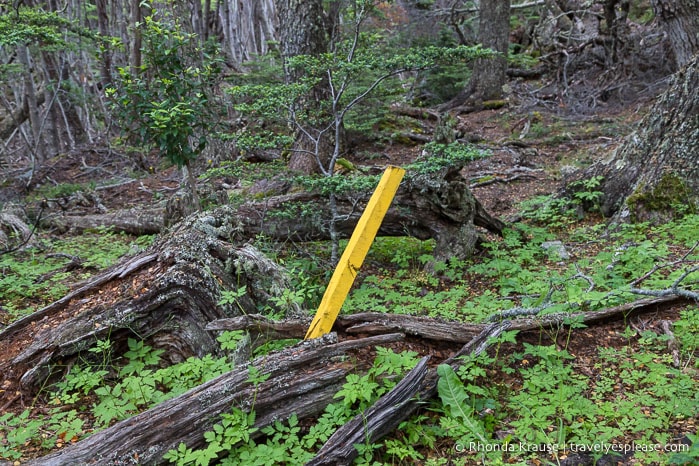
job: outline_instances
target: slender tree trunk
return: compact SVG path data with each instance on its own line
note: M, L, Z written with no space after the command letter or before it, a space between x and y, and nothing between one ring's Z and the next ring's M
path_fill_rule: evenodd
M112 66L111 59L111 48L108 41L105 41L102 45L103 48L100 57L100 81L102 88L106 88L111 82L111 70ZM108 0L95 0L96 9L97 13L98 29L100 36L106 39L110 36L109 28L108 5Z
M69 59L57 53L42 52L47 81L52 84L53 89L48 89L47 101L50 105L47 110L51 119L51 130L53 134L53 149L57 152L65 148L73 148L76 142L83 139L84 130L76 108L71 101L68 95L67 84L71 81Z
M5 107L8 114L4 119L0 120L0 140L4 140L10 137L20 125L21 125L30 118L30 106L27 98L25 98L19 105L18 107L13 110L9 104L3 101L3 105ZM39 92L36 96L36 105L39 106L43 105L45 101L45 92Z
M204 2L202 15L203 27L202 36L201 38L204 43L209 39L210 33L211 4L211 0L205 0Z
M279 31L281 54L285 62L285 78L288 83L294 82L302 75L302 71L292 69L287 63L290 58L300 55L317 55L327 51L329 43L323 20L323 0L277 0L276 4L279 21ZM332 150L333 142L327 136L319 136L318 141L312 141L298 133L289 162L289 169L305 173L318 173L329 158ZM297 103L297 106L313 106L316 110L319 126L325 126L330 120L325 123L320 103L330 98L329 91L325 82L320 82L303 101ZM310 127L311 133L315 130Z
M603 7L604 15L607 28L607 32L611 38L609 54L609 61L614 64L623 59L622 52L623 45L628 32L627 19L630 6L629 0L605 0Z
M37 97L32 70L33 66L29 49L25 44L18 46L18 59L23 66L24 96L28 110L29 122L32 139L31 144L34 146L30 149L36 158L35 163L41 164L45 156L41 132L41 120Z
M132 37L130 55L130 66L133 77L140 73L140 69L142 62L141 52L142 44L142 37L140 27L140 23L142 22L142 18L140 6L140 0L131 0L130 4L131 8L130 15L130 23L133 36Z

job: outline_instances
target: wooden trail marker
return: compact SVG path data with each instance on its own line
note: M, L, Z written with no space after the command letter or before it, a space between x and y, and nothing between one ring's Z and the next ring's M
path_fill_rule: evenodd
M304 339L317 338L330 332L356 276L358 270L361 266L377 233L383 219L396 193L405 172L403 168L388 166L357 224L333 274L314 318Z

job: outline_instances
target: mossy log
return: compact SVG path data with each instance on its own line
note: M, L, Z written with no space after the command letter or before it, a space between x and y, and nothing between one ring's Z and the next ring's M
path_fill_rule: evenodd
M412 236L419 239L436 239L435 255L437 259L465 258L471 255L479 238L478 226L500 235L505 224L488 213L470 191L467 180L460 174L460 167L456 166L428 174L409 173L403 181L379 230L379 236ZM209 213L209 217L234 225L236 240L245 241L260 234L273 239L303 241L330 239L329 224L331 213L328 199L317 193L303 191L279 194L263 199L250 201L236 207L222 206ZM64 230L80 231L102 225L131 233L151 233L164 227L162 214L149 209L142 214L132 211L100 215L78 216L55 216L47 220L47 225ZM346 238L351 235L371 193L366 192L338 197L336 226L339 236Z

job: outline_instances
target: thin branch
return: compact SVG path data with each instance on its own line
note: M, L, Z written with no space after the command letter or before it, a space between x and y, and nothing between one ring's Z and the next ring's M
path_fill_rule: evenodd
M495 322L514 317L529 316L536 315L547 308L551 307L556 303L551 303L551 298L556 287L551 286L548 291L546 296L543 299L540 305L532 308L520 306L514 308L499 312L491 316L488 320L488 322Z

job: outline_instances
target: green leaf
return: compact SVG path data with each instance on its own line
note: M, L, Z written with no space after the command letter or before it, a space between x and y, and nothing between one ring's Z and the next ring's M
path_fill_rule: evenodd
M474 436L476 436L482 444L488 443L485 437L482 427L475 422L472 417L473 411L465 403L468 396L462 383L452 368L446 364L439 365L437 371L439 376L438 387L438 393L442 402L452 416L460 420Z

